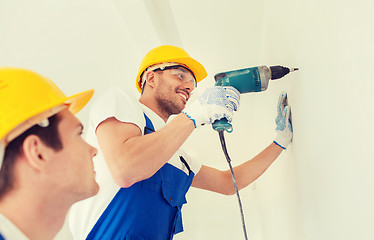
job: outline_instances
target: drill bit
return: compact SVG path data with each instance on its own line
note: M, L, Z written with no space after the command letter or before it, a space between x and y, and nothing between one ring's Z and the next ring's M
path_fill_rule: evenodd
M271 79L273 80L281 78L288 74L289 73L298 70L298 68L291 68L280 66L271 66L270 69L271 75Z

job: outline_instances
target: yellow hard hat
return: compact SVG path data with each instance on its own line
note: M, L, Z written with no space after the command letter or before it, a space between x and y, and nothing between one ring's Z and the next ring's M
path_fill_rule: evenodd
M7 143L37 123L55 114L65 108L60 106L67 106L70 111L74 114L80 111L86 104L93 95L93 90L89 90L67 98L62 91L50 80L36 73L29 70L17 68L0 68L0 141L5 141L5 147ZM17 128L17 135L13 135L12 139L8 139L8 135Z
M143 59L140 65L138 73L136 80L136 85L139 92L142 92L141 85L141 77L144 71L151 65L169 62L179 63L184 65L188 67L193 73L196 79L196 83L202 80L208 75L206 71L202 64L190 57L186 51L181 48L174 46L167 45L163 45L155 48L148 52Z

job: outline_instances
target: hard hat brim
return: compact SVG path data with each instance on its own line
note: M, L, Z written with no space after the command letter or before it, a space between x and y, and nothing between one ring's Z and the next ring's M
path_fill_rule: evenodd
M88 102L92 97L94 93L94 90L92 89L90 90L89 90L79 93L67 98L64 103L69 105L69 107L68 109L74 114L78 113Z

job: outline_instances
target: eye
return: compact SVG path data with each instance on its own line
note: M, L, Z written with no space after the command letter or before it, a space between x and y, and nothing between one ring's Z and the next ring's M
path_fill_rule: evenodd
M184 78L184 74L181 73L177 75L182 81Z

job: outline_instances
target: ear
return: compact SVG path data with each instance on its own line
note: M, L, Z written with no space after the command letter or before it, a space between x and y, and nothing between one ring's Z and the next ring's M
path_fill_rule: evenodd
M35 135L29 135L24 141L22 146L24 155L26 160L30 166L36 170L41 170L47 161L49 157L51 149L45 145L39 137Z
M155 85L155 74L157 74L153 71L149 71L147 72L146 73L146 85L151 86L153 88Z

